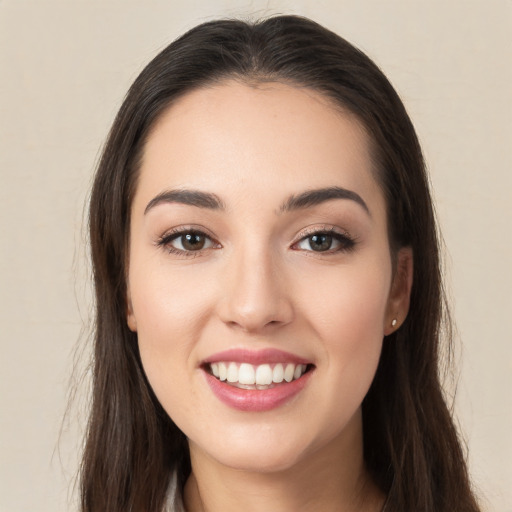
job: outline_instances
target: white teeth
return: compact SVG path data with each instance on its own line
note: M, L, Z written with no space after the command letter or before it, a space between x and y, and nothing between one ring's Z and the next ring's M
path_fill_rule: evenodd
M268 364L264 364L257 367L256 374L256 385L270 385L272 382L273 373L271 368Z
M279 363L274 367L272 379L274 383L280 383L283 381L284 377L284 370L283 365Z
M283 381L290 382L299 378L306 372L307 366L302 364L287 363L287 364L278 363L273 366L269 364L264 364L255 366L247 363L223 362L210 363L211 373L217 378L222 381L226 381L232 384L237 384L248 389L254 389L253 385L258 389L267 389L269 385L282 383Z
M242 363L239 368L238 381L241 384L252 385L258 381L255 377L255 373L254 369L252 365L246 363Z
M295 365L291 364L287 364L287 365L284 372L284 378L287 382L291 382L293 380L295 369Z
M230 362L227 371L227 381L231 383L238 382L239 378L238 371L238 367L236 363L232 362Z
M225 363L221 362L219 364L218 362L219 373L219 377L221 381L225 381L227 377L227 367Z

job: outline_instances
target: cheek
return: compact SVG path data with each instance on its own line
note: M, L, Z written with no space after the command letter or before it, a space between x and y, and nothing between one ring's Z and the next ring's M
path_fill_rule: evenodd
M383 325L390 283L390 277L384 272L379 264L362 265L358 271L354 271L354 267L334 268L328 272L318 272L310 282L303 282L297 295L301 297L301 307L315 328L319 330L322 339L337 341L344 343L357 340L363 344L375 337L381 340L383 336Z
M174 350L179 348L194 336L201 323L201 319L207 306L205 299L204 288L201 284L203 277L193 272L180 271L170 268L159 262L133 265L134 270L130 276L130 289L133 309L137 323L137 329L140 344L155 345L155 348Z
M190 373L196 370L196 362L192 356L203 322L206 305L198 283L179 273L172 273L163 266L155 265L152 269L150 265L132 265L135 269L130 276L130 287L132 307L136 319L139 349L144 370L150 383L163 406L167 409L168 404L179 399ZM143 272L137 272L136 268L142 268Z
M321 353L330 384L326 388L325 400L331 403L348 402L346 410L351 410L358 406L366 394L373 379L379 361L384 335L384 321L391 276L382 271L382 264L361 266L361 271L355 272L354 268L348 269L340 268L316 278L314 287L303 288L302 294L302 308L317 339L321 340ZM343 389L343 397L339 396Z

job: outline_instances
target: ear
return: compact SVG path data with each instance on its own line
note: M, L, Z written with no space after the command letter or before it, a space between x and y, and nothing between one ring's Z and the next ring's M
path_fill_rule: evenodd
M127 284L126 299L126 308L127 322L129 329L133 332L137 332L137 325L135 316L133 310L130 288L129 284Z
M409 310L411 292L413 280L413 255L412 248L408 247L404 247L399 250L397 257L396 266L389 294L385 318L384 330L384 334L389 335L398 329L404 322Z

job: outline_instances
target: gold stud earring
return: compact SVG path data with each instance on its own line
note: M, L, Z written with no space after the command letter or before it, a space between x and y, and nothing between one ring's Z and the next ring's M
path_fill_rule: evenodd
M394 327L397 325L397 320L398 319L394 318L391 323L391 326Z

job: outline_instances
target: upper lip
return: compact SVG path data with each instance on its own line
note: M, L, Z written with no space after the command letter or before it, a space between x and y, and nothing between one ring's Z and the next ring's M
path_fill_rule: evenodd
M291 353L276 349L251 350L249 349L230 349L228 350L219 352L212 355L205 359L202 364L209 364L217 362L231 362L246 363L254 365L285 363L303 364L307 365L312 363L308 360Z

